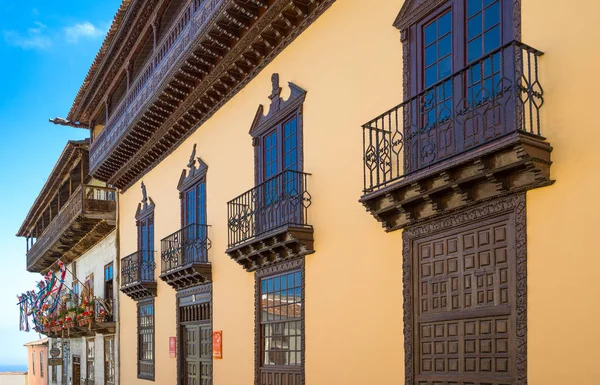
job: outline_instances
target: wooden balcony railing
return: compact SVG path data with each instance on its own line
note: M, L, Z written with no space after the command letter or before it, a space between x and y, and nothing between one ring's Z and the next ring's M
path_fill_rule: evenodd
M538 74L538 59L543 53L520 42L511 42L476 61L363 125L364 193L368 194L430 167L473 150L517 131L541 138L540 109L543 104L543 91Z
M160 88L167 77L167 73L171 70L171 65L179 60L182 56L187 54L187 47L200 33L224 0L188 0L168 32L158 45L150 59L140 72L123 98L109 117L101 133L95 138L90 147L90 170L96 169L113 146L142 110L145 105Z
M27 252L27 265L30 269L45 256L52 253L52 248L61 242L61 250L66 251L89 233L92 229L91 225L107 219L114 221L116 217L116 194L114 190L97 186L81 185L75 189L67 202L63 205L55 218L50 222ZM81 226L71 229L77 220L87 220L89 226ZM63 255L56 255L57 259ZM72 230L67 234L68 229Z

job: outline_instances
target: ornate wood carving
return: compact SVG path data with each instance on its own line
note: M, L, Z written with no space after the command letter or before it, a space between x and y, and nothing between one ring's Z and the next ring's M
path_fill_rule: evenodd
M279 121L289 115L293 112L298 110L304 101L306 96L306 91L290 82L288 84L292 93L286 101L281 98L281 93L282 89L279 85L279 74L276 73L272 75L272 92L269 96L271 103L267 115L263 115L264 111L263 105L259 106L252 124L249 134L253 137L257 137L274 126Z
M411 25L415 23L432 11L449 0L406 0L394 22L394 26L400 30L405 30Z
M99 241L116 228L116 201L98 201L86 195L85 192L87 188L100 189L96 187L90 187L83 185L76 189L61 210L27 253L27 271L45 273L54 263L60 259L65 263L69 263L85 253ZM113 191L107 188L102 191Z
M408 227L403 234L403 278L405 358L405 384L411 385L415 383L414 353L417 341L412 340L415 334L414 328L414 306L423 306L414 302L415 294L413 290L414 284L413 279L421 278L412 276L414 271L412 246L415 241L436 234L441 234L448 230L455 230L462 226L476 223L503 215L510 214L509 224L514 221L515 258L514 265L514 276L516 289L512 315L516 326L515 335L517 340L513 342L514 350L509 354L515 354L514 385L527 385L527 258L526 235L526 203L524 194L516 194L507 197L498 199L466 210L462 210L419 225Z
M245 270L250 272L299 257L314 253L313 229L304 227L296 227L290 225L249 241L240 245L229 248L225 251L232 259L242 266Z
M217 13L218 17L201 28L194 40L172 49L180 59L173 59L171 65L162 67L156 76L170 80L156 83L160 89L156 92L148 90L134 102L136 106L127 114L129 123L116 130L108 125L92 147L92 166L94 175L121 188L127 188L146 172L158 163L237 92L335 0L320 0L308 3L305 8L298 2L276 1L263 12L257 13L247 4L242 5L249 12L255 12L256 21L250 21L240 14L240 7L235 8L229 0ZM223 23L237 29L239 38L230 41L231 48L220 48L212 35L222 36L221 18ZM299 16L289 20L290 12ZM216 65L214 58L222 56ZM121 146L126 142L128 150ZM180 73L182 78L173 78ZM180 80L186 77L193 80ZM304 10L298 14L297 9Z
M125 287L123 287L119 290L122 292L133 300L138 301L156 297L157 287L157 282L145 282L139 281L137 282Z
M154 211L155 205L152 199L147 196L147 192L145 184L142 181L141 185L142 195L142 200L138 205L137 210L135 216L136 220L139 221L144 219L151 215Z
M165 272L160 275L160 278L176 290L178 291L192 287L210 282L212 278L212 271L211 264L207 263L189 263L179 268Z
M260 136L269 130L273 128L284 119L288 119L295 114L297 119L297 126L298 166L299 171L303 169L303 104L305 100L307 92L293 83L288 83L291 93L287 100L281 99L281 93L282 89L279 84L279 74L275 73L271 77L272 83L272 91L269 97L271 101L267 115L264 115L264 105L259 105L249 132L252 137L252 142L254 149L254 166L255 186L261 183L259 170L261 166L261 151L263 151L260 145L261 141Z
M387 231L393 231L480 202L513 193L549 185L554 182L550 176L551 155L552 147L540 138L516 132L501 139L455 158L415 173L388 186L363 196L360 200L368 211L380 222Z
M429 13L450 0L406 0L403 5L393 24L398 29L403 33L402 40L404 41L407 36L407 29ZM504 0L513 2L513 18L514 40L521 41L521 0Z
M182 301L190 297L194 298L196 295L201 296L209 296L210 308L211 330L212 328L213 311L212 298L212 282L183 290L178 291L176 295L176 322L177 326L176 335L177 344L179 345L182 342L180 307L182 306ZM184 364L185 364L184 358L181 354L182 350L181 346L177 346L177 385L183 385Z
M201 179L205 177L207 172L208 166L202 161L200 157L196 157L196 144L194 144L191 156L189 162L187 166L189 170L183 170L178 184L177 189L182 192L188 189L198 183Z
M261 383L260 374L260 353L261 346L260 335L260 300L259 296L260 290L260 280L264 277L272 275L279 274L289 271L297 270L301 270L301 295L304 302L305 297L305 258L303 256L257 269L255 273L255 298L254 317L255 327L254 350L255 374L254 385L265 385ZM306 356L305 341L305 323L303 320L301 332L302 358L301 362L302 370L300 382L294 382L293 385L305 385L305 372L304 374ZM301 307L301 318L305 321L305 306ZM290 385L294 380L290 380Z

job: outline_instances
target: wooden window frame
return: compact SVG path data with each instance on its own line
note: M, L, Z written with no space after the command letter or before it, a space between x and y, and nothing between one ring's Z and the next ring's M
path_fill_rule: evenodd
M116 380L116 373L115 350L115 335L104 336L104 375L105 385L114 385ZM114 371L115 381L110 382L108 379L108 371L110 362L112 362L112 366ZM107 360L108 357L109 359L107 345L108 347L108 341L112 341L112 361Z
M86 384L94 385L96 375L95 354L95 337L85 339L86 351ZM92 378L90 378L90 364L94 372ZM92 348L90 351L90 343L92 344ZM90 355L91 350L92 354Z
M111 263L106 264L103 269L104 273L104 298L105 302L110 302L110 309L108 309L114 316L114 266L113 262L109 262ZM108 293L108 282L111 282L112 286L112 292ZM110 268L111 277L107 281L107 269Z
M258 185L264 181L264 141L266 136L277 130L279 131L277 137L277 151L283 151L283 125L296 117L297 164L296 171L303 172L303 105L307 92L293 83L288 83L291 90L291 94L287 100L281 99L281 93L282 89L279 85L279 75L276 73L272 75L272 91L270 96L271 102L267 115L263 115L264 109L263 105L259 106L249 133L252 137L254 149L254 163L255 185ZM278 161L283 164L284 160L283 155ZM280 172L284 170L283 166L279 164Z
M305 310L305 262L304 257L301 257L267 267L258 269L255 274L255 377L255 385L264 385L261 381L260 375L263 368L262 362L263 350L262 346L261 317L261 280L266 278L283 275L284 274L297 271L301 273L301 316L299 320L301 323L300 337L301 341L301 365L295 366L288 365L286 366L277 366L267 367L267 369L280 369L280 373L295 373L299 374L301 378L300 383L303 384L305 380L305 362L306 358L305 343L305 327L306 323Z
M137 303L137 378L145 380L153 381L155 380L156 364L156 337L155 333L156 329L156 315L155 302L153 298L142 300ZM141 339L142 335L141 316L141 307L152 305L152 324L151 328L152 344L152 360L142 360L141 357L143 352L142 349ZM150 365L152 369L152 373L141 373L141 367L142 361ZM148 329L151 327L144 327Z
M424 74L421 70L421 47L419 43L420 34L417 29L451 7L453 13L452 28L453 37L452 39L454 60L452 74L468 66L466 55L466 0L433 0L427 1L407 0L404 4L393 25L400 30L403 52L403 88L405 101L422 90L421 86ZM503 31L501 38L501 46L513 40L521 40L521 0L502 0L501 10Z

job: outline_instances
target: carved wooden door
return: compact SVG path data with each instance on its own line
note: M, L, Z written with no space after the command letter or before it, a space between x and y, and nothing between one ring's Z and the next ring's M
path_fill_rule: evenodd
M185 325L182 329L184 353L184 385L212 385L212 331L210 325L194 324L196 325Z
M76 356L73 356L73 360L72 379L72 384L75 385L80 385L81 370L80 365L80 357Z
M515 367L515 332L516 262L514 218L512 213L501 216L427 237L413 240L412 245L412 308L413 320L412 347L414 383L420 385L510 385L514 383Z

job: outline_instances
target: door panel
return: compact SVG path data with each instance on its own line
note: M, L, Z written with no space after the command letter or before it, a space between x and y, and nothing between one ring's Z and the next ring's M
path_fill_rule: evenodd
M515 258L514 217L507 215L438 235L414 241L413 256L413 284L415 381L418 385L448 384L457 385L513 385L515 359L513 346L515 338Z
M184 325L182 327L184 362L184 385L212 385L212 329L209 323L200 323L198 324Z
M80 367L80 357L74 356L73 355L73 359L72 380L72 384L75 385L80 385L81 370Z

